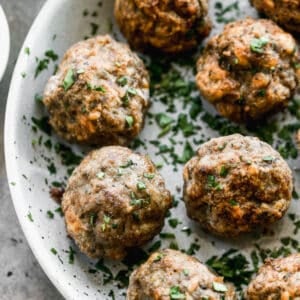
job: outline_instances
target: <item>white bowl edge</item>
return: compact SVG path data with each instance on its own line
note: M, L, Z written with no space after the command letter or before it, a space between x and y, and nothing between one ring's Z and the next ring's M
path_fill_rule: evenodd
M7 176L10 192L14 205L15 210L22 229L32 251L45 273L65 299L72 299L71 292L63 282L59 280L54 267L52 267L51 263L47 263L43 257L43 253L40 252L38 248L37 236L30 234L30 226L20 211L16 209L16 204L17 200L22 198L22 191L17 186L13 186L10 184L16 176L17 169L16 167L15 152L13 137L10 132L11 128L9 123L14 115L16 104L14 101L16 92L16 87L22 79L18 71L22 65L24 58L20 55L15 66L12 78L8 96L5 116L4 135L4 144L5 160ZM47 14L49 10L55 7L57 3L62 0L47 0L39 13L40 18L36 18L27 35L21 48L22 50L29 42L29 36L39 25L43 20L43 16Z
M2 48L0 52L0 81L1 81L5 72L7 65L9 57L10 49L10 35L9 26L3 9L1 5L0 6L0 26L1 30L0 39L1 48Z

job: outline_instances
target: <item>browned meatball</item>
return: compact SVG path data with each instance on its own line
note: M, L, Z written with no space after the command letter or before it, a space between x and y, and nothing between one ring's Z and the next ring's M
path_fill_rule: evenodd
M298 83L300 74L299 63L299 54L296 43L292 36L282 30L274 23L268 20L254 20L249 18L244 20L234 22L225 26L223 33L212 38L207 45L197 64L198 73L196 78L197 84L203 96L214 105L221 115L237 122L245 122L262 118L265 114L277 111L286 107Z
M264 14L287 29L288 30L300 33L300 0L251 0L252 5L260 12Z
M209 34L211 28L211 24L208 17L208 0L131 0L116 0L115 5L115 16L122 32L125 36L130 44L135 48L143 50L147 50L155 48L168 53L176 53L197 47L200 41Z
M62 204L67 230L82 252L93 258L105 257L113 259L121 259L126 255L129 248L143 245L159 233L164 224L164 218L171 205L171 198L170 193L165 187L165 182L148 156L137 154L127 148L115 146L110 146L91 152L75 170L69 180L67 188L64 194Z
M51 125L61 137L69 141L83 144L102 145L125 145L138 135L143 126L145 113L149 104L149 81L148 74L142 61L124 44L118 43L106 34L77 43L67 51L60 65L57 73L51 77L46 87L44 95L44 102L49 112Z
M223 283L223 278L216 275L195 258L174 250L166 249L152 254L146 263L145 263L132 273L127 294L127 300L173 300L177 299L196 300L231 300L236 299L234 288L230 285Z
M257 276L253 279L248 288L246 292L246 299L249 300L293 300L300 299L300 254L294 254L285 258L275 259L271 259L267 260L265 264L261 267Z
M233 237L269 225L282 218L289 206L292 195L292 172L278 152L269 145L253 137L246 137L236 134L230 136L215 138L204 144L198 149L197 155L188 162L184 169L184 199L189 217L197 221L206 229L217 235L229 237Z

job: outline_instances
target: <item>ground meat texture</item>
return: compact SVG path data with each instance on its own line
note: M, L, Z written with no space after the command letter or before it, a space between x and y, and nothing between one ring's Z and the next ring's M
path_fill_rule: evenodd
M221 115L237 122L250 122L256 119L260 119L267 114L281 110L286 107L299 81L300 75L299 52L295 41L291 35L286 33L270 20L254 20L249 18L226 25L222 33L210 39L197 63L197 73L196 80L199 90L206 99L213 104Z
M260 269L257 276L253 279L248 288L246 292L246 300L263 300L267 299L270 300L292 300L300 299L300 254L294 254L285 258L275 259L269 259Z
M113 259L122 259L126 254L129 248L143 245L159 233L164 223L164 218L171 205L171 198L170 193L165 187L165 182L148 156L137 154L127 148L115 146L101 148L90 153L74 171L69 180L63 199L62 204L67 230L82 252L93 258L107 257Z
M236 299L234 289L231 285L223 283L223 278L216 275L195 258L174 250L167 249L152 254L146 263L142 265L131 274L129 287L127 293L127 300L173 300L177 299L196 300L231 300Z
M211 27L211 23L208 17L208 0L116 0L115 5L115 16L122 32L133 47L138 49L145 50L157 49L164 52L171 53L176 53L197 47L200 41L209 34Z
M50 114L50 124L61 137L71 142L96 145L125 145L138 135L143 126L145 114L149 104L149 77L142 60L125 45L117 42L106 34L77 43L66 52L56 74L50 78L45 90L43 101Z
M261 13L267 16L288 30L295 32L300 33L300 1L298 0L251 0L252 5Z
M198 222L207 230L219 236L233 237L265 227L282 218L289 206L291 200L293 187L291 170L278 152L269 145L253 137L246 137L236 134L230 136L215 138L204 144L199 148L196 155L184 167L184 199L189 217Z

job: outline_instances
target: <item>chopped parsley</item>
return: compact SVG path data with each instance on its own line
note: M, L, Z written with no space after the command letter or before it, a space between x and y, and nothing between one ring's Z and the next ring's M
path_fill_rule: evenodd
M106 215L103 216L103 221L101 225L101 228L104 233L105 229L106 231L107 225L109 225L111 221L111 217Z
M226 177L227 176L229 172L229 168L225 166L222 166L220 172L220 176L222 177Z
M72 87L75 82L75 74L73 69L69 69L63 81L63 87L66 92L68 90Z
M101 259L95 264L95 268L103 273L103 284L105 285L113 280L114 277L111 271L104 263L103 259Z
M224 284L217 282L213 282L213 289L217 292L219 292L224 293L228 291L228 290L225 284Z
M145 199L141 199L137 198L134 192L131 192L130 195L131 200L130 201L130 205L135 206L143 207L144 206L149 204L150 200L150 198Z
M155 174L151 173L144 173L143 176L148 179L153 179L155 176Z
M54 217L54 215L52 211L48 210L47 213L47 215L49 219L53 219Z
M155 116L155 119L157 123L162 130L160 134L159 133L159 137L161 137L168 133L171 129L171 125L174 121L173 119L164 113L160 113Z
M274 157L270 156L266 156L261 159L265 162L271 163L276 159Z
M48 135L52 135L51 134L52 129L49 123L49 118L47 117L43 117L39 119L32 117L32 119L31 119L34 125L40 129L42 131Z
M214 256L205 263L209 266L225 279L234 283L238 290L241 290L242 286L248 284L254 272L255 271L249 268L249 263L245 256L239 252L235 249L230 249L221 256L220 257Z
M93 36L97 34L99 27L99 25L93 22L90 23L91 29L91 35Z
M127 93L132 96L137 95L137 90L133 88L129 87L127 90Z
M163 257L163 255L159 253L158 255L157 253L157 255L153 261L156 262L160 261Z
M28 55L30 55L30 48L29 47L25 47L24 49L24 53Z
M38 63L36 68L34 77L37 78L40 73L44 70L48 69L48 64L49 66L50 60L47 58L41 60L37 59L37 63Z
M184 149L182 154L183 155L176 160L180 163L185 163L189 161L193 156L194 155L194 151L190 143L188 142L186 142L184 148Z
M257 96L262 97L264 97L266 94L266 90L265 89L261 89L257 92Z
M92 90L104 93L106 92L105 88L101 86L94 86L90 83L87 83L86 85L88 90Z
M148 250L148 252L152 252L156 251L160 248L162 243L160 242L162 241L156 241Z
M57 254L57 250L55 248L51 248L50 250L55 256Z
M240 204L238 202L233 199L230 199L229 202L230 205L233 206L237 206Z
M58 55L52 50L48 50L45 52L45 56L51 59L52 61L56 61L58 59Z
M105 177L105 173L103 172L98 172L96 175L98 179L103 179Z
M239 1L236 1L229 5L224 7L222 2L219 1L215 3L215 10L216 10L215 14L217 18L217 22L226 24L230 22L233 22L237 16L238 16L240 11L239 6Z
M223 188L221 184L217 181L215 176L213 175L208 175L207 178L207 184L208 188L212 188L218 190L222 190Z
M163 239L175 239L176 238L174 234L172 233L160 233L160 237Z
M145 182L139 181L137 183L137 189L140 190L145 190L146 188L146 184L144 183Z
M127 85L128 81L127 77L126 76L122 76L120 77L116 80L117 84L123 87Z
M168 221L169 225L173 228L175 228L179 225L178 224L182 223L176 218L172 218L174 219L169 219Z
M74 264L75 255L76 253L72 247L70 245L69 247L69 251L66 252L69 253L69 264Z
M134 123L134 118L131 116L126 116L125 119L126 123L129 128L133 128L132 127Z
M181 130L184 136L184 137L188 137L194 134L195 133L195 129L193 124L189 121L187 115L183 114L180 114L178 118L178 121L175 130Z
M268 44L269 40L269 39L265 37L260 37L262 38L256 38L252 39L250 46L251 51L260 54L264 52L264 47Z
M30 222L34 222L32 215L32 214L30 211L27 215L28 218Z
M186 252L188 255L195 255L197 250L198 252L200 248L200 247L199 245L195 243L191 243L190 247L189 248Z
M134 165L134 163L130 158L126 163L120 166L120 168L126 168L130 167Z
M186 299L185 294L181 292L179 287L177 286L172 286L170 289L169 295L171 300L184 299Z

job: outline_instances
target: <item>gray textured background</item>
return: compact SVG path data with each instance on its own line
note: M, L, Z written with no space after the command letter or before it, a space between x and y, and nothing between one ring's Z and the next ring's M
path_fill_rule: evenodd
M11 35L11 50L9 62L5 75L0 85L0 184L0 200L1 204L0 215L0 300L15 300L36 299L40 300L57 299L63 299L48 279L40 267L29 248L19 224L13 206L8 189L5 170L3 142L3 134L4 118L7 95L12 74L19 50L28 31L30 26L45 0L0 0L0 2L8 18Z

